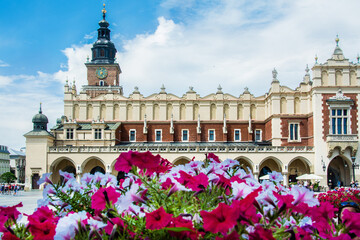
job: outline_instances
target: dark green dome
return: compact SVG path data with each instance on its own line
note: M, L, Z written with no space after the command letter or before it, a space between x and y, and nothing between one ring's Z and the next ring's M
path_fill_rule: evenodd
M48 119L46 115L42 114L41 103L40 106L39 113L33 116L35 117L32 118L33 126L34 130L47 130Z

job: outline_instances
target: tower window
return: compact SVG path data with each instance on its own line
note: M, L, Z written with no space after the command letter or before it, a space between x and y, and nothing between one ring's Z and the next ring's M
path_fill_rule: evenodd
M336 108L338 109L331 109L331 133L334 134L349 134L348 131L350 124L348 120L349 113L348 109L340 108Z
M104 86L104 81L102 80L99 81L99 86Z
M93 54L93 58L96 58L96 52L95 48L92 52Z
M215 130L214 129L210 129L208 132L208 141L215 141Z
M234 132L234 141L241 141L241 134L240 129L235 129Z
M155 141L157 142L161 142L162 140L162 130L161 129L157 129L156 131L155 129Z
M102 139L102 133L101 129L94 129L94 138L97 139Z
M129 132L129 138L130 142L136 142L136 130L135 129L131 129Z
M300 127L299 128L299 123L290 123L289 126L289 141L300 141L299 133Z
M182 132L182 141L184 142L188 142L189 140L189 135L188 137L189 130L185 129L183 129Z
M74 135L74 129L66 129L66 139L73 139Z
M258 142L262 141L262 130L260 129L256 129L255 132L255 141Z
M103 57L105 56L105 52L104 49L101 49L100 52L100 56Z

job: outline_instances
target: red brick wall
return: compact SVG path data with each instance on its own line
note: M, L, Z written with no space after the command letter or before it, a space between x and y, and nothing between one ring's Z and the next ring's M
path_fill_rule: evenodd
M119 75L120 73L118 69L117 65L113 64L115 65L88 65L87 68L87 73L88 85L90 85L94 86L98 85L100 79L98 79L96 75L96 71L98 68L99 67L104 67L107 69L108 73L107 77L100 80L104 80L106 86L110 85L114 85L113 84L115 78L116 80L117 85L119 82Z
M331 97L333 97L337 94L323 94L323 101L322 105L323 109L322 111L323 119L323 138L325 142L326 138L326 137L329 133L330 127L329 122L330 124L330 116L329 105L325 102ZM357 95L355 94L344 94L344 96L351 98L354 102L354 103L351 107L350 113L351 115L351 130L352 134L358 134L357 130L358 126L357 119L358 108L357 103Z
M307 117L303 118L283 117L282 119L281 117L281 137L284 138L280 141L282 141L282 146L309 146L309 137L311 136L312 137L313 135L309 135L309 129L308 131L309 125L309 121ZM300 137L301 141L299 142L290 142L288 141L289 133L289 122L293 122L295 121L299 121L300 133Z
M228 132L227 137L227 141L232 142L234 141L234 130L236 129L240 129L241 133L241 141L249 141L248 124L249 123L231 123L227 124L227 130Z
M265 132L265 123L252 123L253 134L249 134L248 129L248 122L231 122L227 123L227 134L223 134L223 122L211 122L201 123L201 132L200 137L197 133L197 121L185 122L174 122L174 134L170 134L170 122L158 122L150 121L148 124L148 134L143 134L143 122L122 122L119 128L116 132L116 138L123 142L129 142L129 132L132 128L136 130L136 142L155 142L155 129L162 129L162 142L182 142L182 129L189 129L189 142L195 142L199 141L204 142L208 142L208 130L213 129L215 130L215 142L234 142L234 129L240 129L241 133L241 141L253 141L254 137L255 129L262 129L262 140L269 140L271 137L271 132ZM270 135L265 139L265 134Z
M272 138L272 123L271 119L265 123L264 139L266 141L270 141Z

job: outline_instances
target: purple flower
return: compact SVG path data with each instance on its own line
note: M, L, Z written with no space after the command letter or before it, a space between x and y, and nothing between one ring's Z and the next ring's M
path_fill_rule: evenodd
M53 173L45 173L41 175L43 176L37 181L38 186L39 185L46 182L47 183L52 184L52 182L49 177L51 177L49 176Z
M319 203L318 199L314 197L314 192L304 187L300 187L296 185L294 186L293 186L291 190L291 194L293 195L295 200L294 199L293 205L297 205L302 202L307 204L311 207L319 204Z
M73 179L74 179L74 174L72 173L64 172L61 170L59 171L60 177L61 175L64 179L64 183L66 183L68 180Z
M283 177L281 173L279 172L274 171L270 173L269 174L269 179L270 181L279 182L283 181Z

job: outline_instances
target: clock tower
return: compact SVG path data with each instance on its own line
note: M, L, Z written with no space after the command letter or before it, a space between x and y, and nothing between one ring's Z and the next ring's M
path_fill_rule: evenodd
M92 51L92 58L90 62L88 58L88 60L85 64L87 68L87 75L88 85L83 87L85 91L93 97L110 91L115 92L122 94L122 88L119 84L120 82L119 77L121 70L119 64L115 62L115 57L117 51L114 44L110 39L110 33L109 24L106 20L106 14L105 3L102 11L103 19L99 22L98 35L97 41L93 44Z

